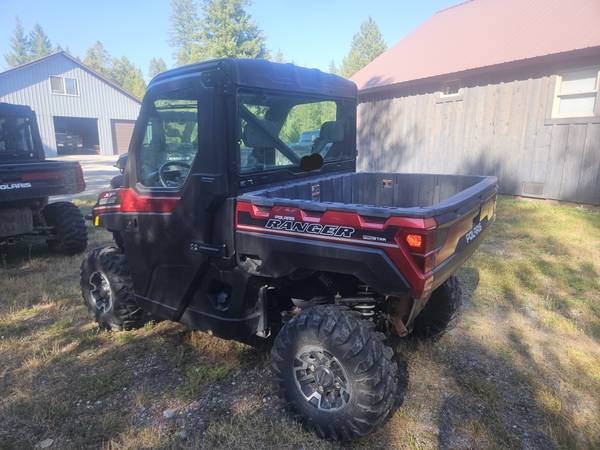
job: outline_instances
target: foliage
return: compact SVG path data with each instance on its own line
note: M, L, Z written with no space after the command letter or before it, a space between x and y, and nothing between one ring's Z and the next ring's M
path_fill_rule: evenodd
M249 0L203 0L202 5L202 16L200 20L195 6L191 0L172 0L171 29L171 44L174 48L177 65L187 64L208 59L224 57L263 58L269 57L265 44L265 38L263 34L246 10Z
M319 102L296 105L291 109L281 130L280 135L281 139L287 143L294 143L298 142L302 132L317 130L318 131L323 123L327 121L332 121L336 120L336 106L334 101L326 101L324 102Z
M174 56L176 61L176 65L179 66L192 62L192 57L193 49L198 45L196 35L198 31L199 21L196 6L192 0L171 0L171 31L170 44L175 50Z
M111 73L111 78L124 89L136 97L140 99L142 98L145 92L146 86L141 70L133 65L124 55L120 58L115 58L113 61Z
M349 53L344 59L340 68L340 74L348 78L353 75L368 64L374 59L386 50L386 45L377 25L371 17L361 24L359 32L354 35Z
M138 98L142 98L146 89L146 85L141 70L133 65L131 61L123 55L121 58L113 58L105 48L101 42L97 41L93 46L86 51L86 55L83 61L84 64L105 77L111 80L128 92Z
M278 49L274 56L273 61L279 63L284 63L285 61L283 53L281 50L282 49Z
M336 65L334 60L332 59L331 58L329 65L328 72L334 74L338 74L339 70Z
M148 76L151 78L155 77L158 74L167 70L167 68L166 64L163 59L159 57L160 58L153 58L150 60L148 72Z
M53 46L50 40L41 26L37 22L34 27L29 36L30 56L31 54L32 59L37 59L48 55L54 52Z
M51 41L41 26L37 23L27 36L20 20L17 16L13 35L10 42L11 52L5 55L6 62L11 68L40 58L61 50L60 44L54 47Z
M30 49L28 40L26 36L20 19L17 17L14 31L10 41L11 52L5 55L5 60L10 67L14 67L25 63L30 60Z
M86 55L83 61L85 65L108 78L111 78L111 72L112 60L110 55L101 42L96 41L95 44L86 51Z

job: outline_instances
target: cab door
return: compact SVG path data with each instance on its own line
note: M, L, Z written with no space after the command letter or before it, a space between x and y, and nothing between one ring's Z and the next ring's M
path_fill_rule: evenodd
M215 205L224 200L225 176L220 145L224 145L224 139L219 139L215 145L215 125L220 108L215 108L215 88L204 85L200 73L191 77L170 79L151 88L145 97L130 149L130 177L127 204L121 208L128 210L124 233L124 246L131 272L138 302L147 310L163 318L177 318L182 312L193 285L201 279L213 248L220 248L212 242L212 227Z

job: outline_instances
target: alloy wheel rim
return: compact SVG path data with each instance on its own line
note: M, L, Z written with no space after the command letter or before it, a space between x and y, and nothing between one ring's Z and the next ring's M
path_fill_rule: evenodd
M96 271L91 274L89 278L90 292L91 297L97 310L103 313L105 313L112 308L112 295L109 282L106 276L101 272Z
M303 346L296 354L293 367L295 383L305 400L318 409L329 412L341 409L349 402L351 394L350 382L344 367L332 353L318 346Z

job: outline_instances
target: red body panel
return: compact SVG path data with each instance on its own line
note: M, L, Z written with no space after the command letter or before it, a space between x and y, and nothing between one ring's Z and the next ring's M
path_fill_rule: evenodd
M436 229L437 225L434 219L430 218L391 217L384 220L373 218L364 217L356 213L339 211L327 211L322 214L316 214L293 207L274 206L272 208L257 206L247 202L238 202L236 208L236 230L279 235L292 235L300 238L336 241L340 243L346 243L354 245L362 245L382 249L393 262L411 286L411 292L414 297L419 298L427 294L428 280L433 277L431 271L423 273L403 243L401 238L406 230L420 232L430 232ZM263 226L240 223L240 213L248 213L252 219L268 220L280 217L288 217L300 222L351 227L360 232L380 232L387 236L385 242L367 241L362 234L363 239L301 234L291 231L269 229Z

